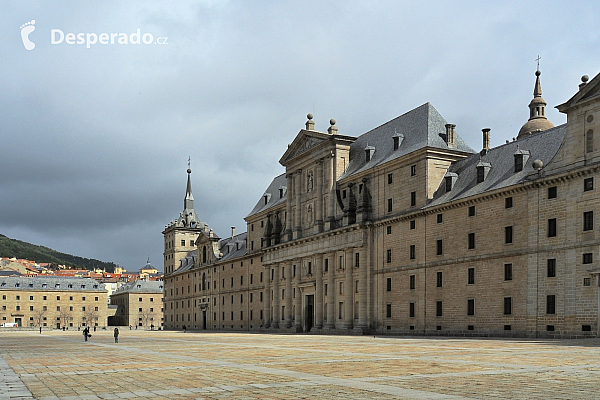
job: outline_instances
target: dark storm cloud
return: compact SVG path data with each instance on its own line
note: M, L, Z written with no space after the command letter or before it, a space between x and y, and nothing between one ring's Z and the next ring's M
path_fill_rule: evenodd
M195 2L10 2L1 3L0 96L0 233L81 256L116 262L136 270L150 257L155 266L162 267L162 228L182 211L188 155L192 158L192 179L197 213L221 236L227 235L232 224L244 231L244 219L271 180L284 170L277 162L304 123L307 112L314 112L318 130L327 130L329 118L336 118L341 134L358 135L430 100L448 121L456 123L458 132L476 150L481 144L481 127L491 127L494 146L514 137L528 116L527 106L532 96L536 55L542 54L542 84L550 118L557 125L566 119L551 108L574 94L581 74L596 75L599 65L596 3L580 1L561 6L542 2L485 4L469 2L273 2L211 1ZM51 28L70 32L134 32L139 28L144 33L168 37L168 45L54 45L49 44ZM35 18L34 51L23 49L19 26Z

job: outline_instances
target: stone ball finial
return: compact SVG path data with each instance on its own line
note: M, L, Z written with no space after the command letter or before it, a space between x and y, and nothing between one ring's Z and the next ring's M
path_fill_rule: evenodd
M307 118L308 120L312 120L314 116L312 115L314 114L311 113L307 114Z
M187 171L188 175L189 174L192 172L190 168L188 168Z
M535 74L536 76L540 76L541 75L541 71L540 70L536 70Z
M532 168L539 171L540 170L541 170L543 166L543 162L541 160L537 159L535 160L534 160L532 164Z
M333 118L331 119L330 120L330 125L332 125L332 126L336 124L336 120Z
M589 76L588 75L584 75L581 77L581 81L584 83L587 83L589 79Z

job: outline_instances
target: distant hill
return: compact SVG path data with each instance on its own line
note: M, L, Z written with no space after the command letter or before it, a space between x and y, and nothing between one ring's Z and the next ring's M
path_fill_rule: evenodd
M92 270L96 268L104 269L108 272L114 272L114 269L117 265L111 262L105 262L93 259L89 259L59 252L47 247L32 244L9 238L0 233L0 257L5 257L31 260L40 263L50 263L58 265L63 265L75 269L83 269Z

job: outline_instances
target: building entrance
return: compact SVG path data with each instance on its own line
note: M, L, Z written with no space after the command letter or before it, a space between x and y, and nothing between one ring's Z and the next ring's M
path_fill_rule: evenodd
M202 313L202 329L205 330L206 330L206 322L207 318L205 309Z
M305 332L309 332L312 328L314 323L314 295L306 295L305 318Z

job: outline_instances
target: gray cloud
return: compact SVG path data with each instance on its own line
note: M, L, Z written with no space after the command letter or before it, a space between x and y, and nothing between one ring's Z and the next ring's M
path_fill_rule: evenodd
M540 53L544 98L549 102L548 118L558 125L566 119L552 108L574 94L582 74L596 75L600 56L596 53L600 39L595 26L600 13L594 1L578 1L565 5L543 2L503 2L496 4L433 1L410 4L395 1L359 2L250 2L246 1L168 2L3 2L0 6L0 85L0 170L0 233L74 254L119 263L135 270L144 264L148 254L155 265L162 267L162 228L182 210L188 156L192 157L194 197L198 214L224 237L232 224L243 229L243 220L274 176L284 171L277 161L303 125L306 113L314 112L318 130L326 130L329 118L336 117L341 134L358 135L430 100L473 148L481 147L481 127L491 127L493 146L515 136L528 116L527 105L532 96L536 56ZM139 28L144 33L168 37L168 45L58 45L50 45L50 29L60 29L66 32L134 32ZM21 43L19 25L35 18L37 28L30 36L37 48L27 52Z

